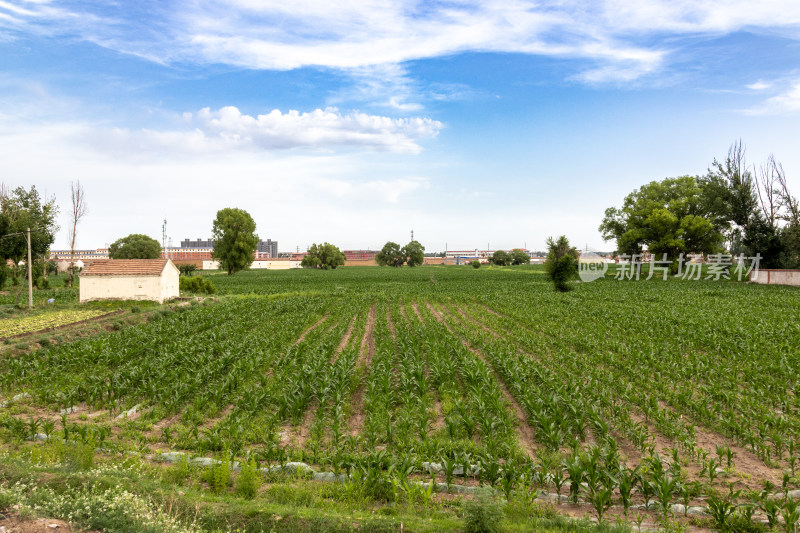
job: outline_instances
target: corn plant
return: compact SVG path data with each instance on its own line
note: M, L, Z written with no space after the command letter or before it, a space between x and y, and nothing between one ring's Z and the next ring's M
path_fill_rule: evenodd
M762 497L758 502L758 508L763 512L767 519L770 530L773 529L778 522L778 518L782 509L781 503L769 497Z
M573 503L577 503L581 484L583 482L585 474L585 469L580 455L575 454L570 458L565 459L563 467L567 471L569 478L570 486L569 488L570 498Z
M654 494L657 500L663 516L663 519L666 521L669 515L670 510L673 497L677 491L679 485L677 480L668 475L664 474L653 483Z
M798 509L800 502L788 498L784 500L781 511L781 515L784 521L784 528L786 533L797 533L798 529L798 522L800 519L800 509Z
M603 488L589 493L589 500L597 514L598 522L602 522L604 514L610 507L612 502L612 490L608 488Z
M736 510L736 506L729 497L718 497L717 495L713 495L706 499L707 505L707 512L713 521L715 528L723 531L727 529L729 520Z
M631 504L632 493L639 480L639 465L633 469L623 468L618 475L618 487L621 501L624 511L626 517Z

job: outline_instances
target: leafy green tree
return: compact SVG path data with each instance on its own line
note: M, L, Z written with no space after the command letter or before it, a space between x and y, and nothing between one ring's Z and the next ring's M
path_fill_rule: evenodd
M530 255L522 249L512 249L510 256L512 265L530 264Z
M793 224L781 229L780 233L781 251L781 267L793 269L800 268L800 225Z
M16 265L27 257L27 240L25 235L27 228L31 228L31 249L33 258L40 258L46 255L55 239L55 234L59 228L56 222L58 207L55 203L55 197L42 199L34 185L28 190L20 186L12 191L5 189L0 183L0 237L5 237L0 239L0 258L4 264L9 258Z
M608 208L599 229L605 240L616 239L618 252L625 254L641 253L645 247L657 257L666 252L669 259L675 259L680 253L691 252L712 253L718 251L723 240L722 228L713 224L714 215L704 201L702 185L696 177L685 176L677 178L668 178L659 182L655 181L643 186L626 197L621 208Z
M308 253L301 262L301 266L307 268L334 269L345 264L345 255L341 252L339 248L329 243L325 242L324 244L314 244L309 248Z
M479 269L481 265L480 261L476 259L470 263L473 268L475 269Z
M419 266L424 262L424 253L425 249L423 245L415 240L413 240L403 247L402 252L407 265L410 267Z
M246 269L252 264L258 243L258 237L255 233L256 225L250 214L240 208L226 208L218 211L212 227L212 237L214 241L214 249L211 257L219 260L221 269L226 270L229 276L241 270Z
M497 250L489 259L490 263L500 266L505 266L511 264L512 260L512 256L506 252L502 250Z
M390 241L385 244L380 252L376 256L376 262L381 266L401 267L406 261L406 256L404 248L401 248L399 244Z
M572 286L568 283L577 276L578 270L578 250L574 247L570 246L568 239L562 235L556 241L551 237L547 238L548 253L545 262L544 267L549 279L554 283L555 289L561 292L566 292L572 289Z
M127 236L119 239L110 245L109 250L109 257L112 259L156 259L161 257L161 246L158 241L146 235L140 234L131 234Z

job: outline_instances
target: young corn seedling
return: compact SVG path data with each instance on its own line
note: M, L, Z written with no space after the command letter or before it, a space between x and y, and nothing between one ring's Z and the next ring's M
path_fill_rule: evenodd
M560 466L555 469L555 472L551 476L552 481L556 489L557 495L557 501L560 505L560 501L562 489L566 481L564 474L564 470Z
M797 508L800 502L790 499L786 499L783 504L781 512L784 522L784 528L786 533L797 533L798 529L798 522L800 519L800 509Z
M457 464L455 458L445 455L440 460L445 477L445 482L449 490L453 482L454 474Z
M635 469L623 468L618 475L618 486L620 494L621 503L622 503L625 515L627 518L629 507L630 509L632 492L638 481L639 469L638 465Z
M677 490L678 484L676 480L667 475L664 475L654 483L654 492L663 516L664 522L668 519L672 501L672 499Z
M573 503L577 503L579 494L580 486L584 479L584 466L580 456L575 454L572 458L567 458L564 463L564 467L569 476L570 486L570 498Z
M689 504L693 498L697 497L701 494L702 486L699 481L692 481L690 482L683 482L679 484L678 491L682 503L684 507L684 516L688 516L688 510Z
M736 505L727 497L723 498L713 495L706 500L708 505L707 512L711 517L714 523L715 528L721 531L726 531L728 527L728 523L730 518L736 510Z
M612 501L612 489L608 488L603 488L589 494L589 499L598 516L598 522L602 523L605 512L610 508Z

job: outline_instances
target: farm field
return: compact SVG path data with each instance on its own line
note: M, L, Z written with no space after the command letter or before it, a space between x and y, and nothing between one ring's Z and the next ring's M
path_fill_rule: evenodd
M143 323L35 351L0 355L0 431L8 465L27 457L41 462L65 440L95 451L105 461L134 455L188 489L235 495L245 468L220 485L185 460L159 466L159 458L201 457L267 468L259 478L255 502L318 510L338 500L388 518L379 525L390 530L460 530L465 506L483 492L505 503L505 524L510 530L529 531L533 520L559 515L591 518L611 524L697 530L796 530L800 447L800 294L796 289L720 281L598 281L579 285L572 293L555 293L538 267L503 268L425 267L412 269L346 268L330 271L269 271L211 275L220 300L161 309ZM299 461L340 481L331 483L296 468L292 477L272 475ZM325 497L295 500L275 496L325 485ZM540 522L534 529L568 530L569 524Z

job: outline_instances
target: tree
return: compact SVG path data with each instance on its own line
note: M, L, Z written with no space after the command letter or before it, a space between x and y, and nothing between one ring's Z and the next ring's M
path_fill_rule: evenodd
M131 234L127 236L119 239L110 245L109 250L109 257L112 259L156 259L161 257L161 246L158 241L146 235L140 234Z
M27 256L27 243L25 235L27 228L31 228L31 248L33 257L41 257L47 254L50 247L55 240L55 234L58 230L56 219L58 209L54 197L42 199L34 185L29 190L19 187L11 191L0 185L0 236L8 236L0 241L0 257L5 260L11 259L17 264Z
M420 266L424 261L424 253L425 249L423 245L416 240L412 240L402 248L402 255L404 256L406 263L409 267Z
M668 178L659 182L655 181L643 186L626 197L621 208L608 208L599 229L605 240L616 239L618 252L625 254L640 254L645 247L652 253L658 256L664 253L673 261L680 253L691 252L711 253L719 250L724 238L720 226L714 224L715 213L704 201L703 187L697 177L684 176L677 178Z
M506 252L502 250L498 250L489 258L489 262L495 265L501 266L505 266L510 264L512 260L512 256Z
M530 255L522 249L512 249L510 256L512 265L530 264Z
M570 246L568 239L562 235L555 241L551 236L547 240L548 252L544 266L548 277L554 284L555 289L561 292L567 292L573 288L568 282L572 280L577 276L578 270L578 250L574 247Z
M234 208L226 208L218 211L212 227L212 237L214 241L214 248L211 256L219 261L221 269L227 271L228 275L232 275L241 270L246 269L252 264L259 239L255 233L256 225L251 215L242 209Z
M67 285L72 288L74 273L74 262L76 235L77 225L88 212L88 207L85 200L85 192L79 181L71 183L71 207L70 218L71 226L69 230L70 250L70 261Z
M301 266L305 268L334 269L345 264L345 255L341 252L339 248L327 242L322 244L314 244L309 248L308 253L301 262Z
M42 199L34 185L28 190L22 187L10 190L0 183L0 264L4 265L10 259L14 264L12 274L15 281L18 276L18 263L27 257L27 246L26 231L30 227L31 253L33 261L46 256L54 240L58 227L55 220L59 210L54 197ZM21 285L14 300L19 301Z
M390 241L385 244L380 252L376 256L376 262L381 266L385 266L400 267L405 263L406 257L404 249L401 248L399 244Z
M704 202L708 208L707 215L715 226L727 234L728 249L734 254L742 251L742 242L759 208L759 200L756 189L756 180L748 167L746 159L746 149L740 139L731 145L725 160L720 162L715 159L706 176L700 180Z

